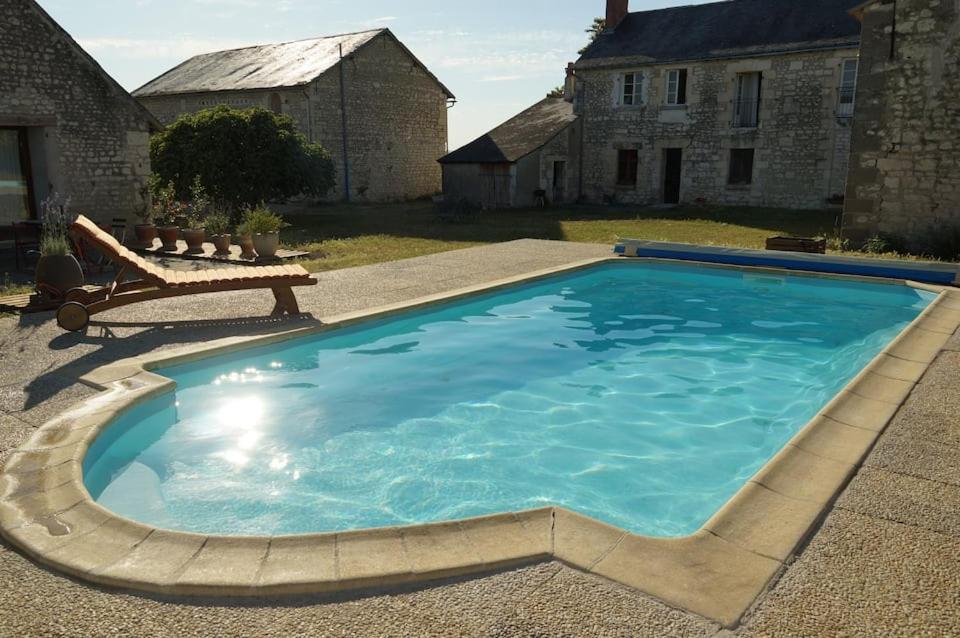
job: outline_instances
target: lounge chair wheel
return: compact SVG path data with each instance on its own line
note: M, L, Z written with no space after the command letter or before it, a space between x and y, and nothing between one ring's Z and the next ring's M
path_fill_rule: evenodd
M64 299L67 302L75 302L85 304L89 302L89 294L87 290L83 288L72 288L66 292Z
M57 323L62 329L73 332L77 332L86 328L89 323L89 312L83 304L72 301L64 304L57 310Z

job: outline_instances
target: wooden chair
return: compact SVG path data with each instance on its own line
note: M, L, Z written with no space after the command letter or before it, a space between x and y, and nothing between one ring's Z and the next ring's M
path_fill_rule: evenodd
M66 301L57 311L57 322L64 330L81 331L88 325L91 316L111 309L154 299L236 290L271 289L276 300L272 315L299 314L298 304L292 288L296 286L310 286L319 283L300 265L252 267L239 267L188 272L165 269L148 262L138 255L120 244L111 234L104 231L83 215L70 227L72 232L82 237L115 263L117 272L112 283L98 290L75 289L67 292ZM137 275L136 279L126 280L127 275Z

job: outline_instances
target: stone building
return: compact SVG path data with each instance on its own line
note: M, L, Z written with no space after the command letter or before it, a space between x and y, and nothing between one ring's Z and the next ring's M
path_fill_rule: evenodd
M466 201L484 208L503 208L533 206L541 193L546 202L561 203L576 199L574 170L578 163L579 130L571 102L559 97L548 97L474 141L440 159L443 170L443 191L445 198L452 202Z
M581 197L588 202L654 204L679 202L820 209L841 201L845 190L861 25L848 13L860 0L739 0L630 13L627 0L607 0L607 31L598 37L576 64L576 110L580 115L583 137Z
M948 235L956 239L960 233L960 47L960 0L877 0L860 7L856 13L863 21L862 70L857 89L857 116L854 126L852 155L844 217L844 235L857 242L882 233L904 240L913 247L933 248Z
M413 199L438 193L442 178L436 160L447 152L447 109L454 96L388 29L376 30L280 44L252 47L195 56L133 92L134 96L164 124L170 124L180 115L223 104L238 108L262 107L291 117L308 140L320 143L331 153L339 172L334 197L354 201L384 201Z
M0 0L0 191L0 227L16 221L36 217L41 203L54 191L71 199L71 209L102 220L130 216L146 207L146 184L150 174L149 133L160 125L87 54L34 0Z

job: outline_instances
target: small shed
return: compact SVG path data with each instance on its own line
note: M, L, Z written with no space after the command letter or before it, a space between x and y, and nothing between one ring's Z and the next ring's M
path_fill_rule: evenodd
M573 104L560 97L548 97L477 139L440 159L443 172L443 189L445 200L452 202L467 202L487 209L535 206L542 195L545 203L561 203L576 200L579 151L579 125Z

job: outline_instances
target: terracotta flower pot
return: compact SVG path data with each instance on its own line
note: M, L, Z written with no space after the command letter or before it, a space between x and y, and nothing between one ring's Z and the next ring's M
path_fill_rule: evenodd
M147 248L151 248L153 245L155 240L158 236L158 232L156 226L151 223L146 224L137 224L134 228L136 238L138 247Z
M63 298L67 292L72 289L82 287L84 283L84 276L80 264L72 254L65 255L53 255L41 256L37 264L36 273L36 286L38 291L55 298Z
M279 248L279 233L258 234L253 235L253 243L258 256L262 259L274 259Z
M216 249L215 255L229 255L231 243L231 234L212 235L211 239Z
M166 226L158 228L158 234L162 244L161 250L168 252L175 252L177 249L177 243L180 231L178 227L174 226Z
M191 255L200 254L204 252L203 244L206 236L205 230L201 228L202 229L184 229L182 234L187 245L186 253Z
M252 237L251 235L242 235L237 239L241 248L241 253L240 257L244 259L253 259L256 257L256 253Z

